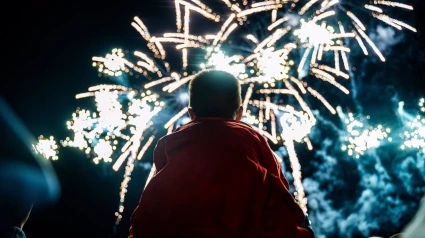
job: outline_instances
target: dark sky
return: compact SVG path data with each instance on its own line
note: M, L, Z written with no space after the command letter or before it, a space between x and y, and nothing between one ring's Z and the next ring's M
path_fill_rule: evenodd
M23 120L35 136L52 134L62 139L66 134L65 122L79 104L75 99L75 94L86 91L88 87L103 82L97 76L96 70L91 67L91 56L96 55L103 55L112 48L117 47L132 49L145 43L132 28L130 24L134 16L140 16L149 27L163 21L172 30L174 26L174 8L171 0L140 0L135 3L127 1L117 1L110 3L100 1L72 2L54 1L15 2L10 6L2 10L7 12L6 34L1 34L7 38L7 42L4 46L2 70L7 76L3 75L0 93ZM122 173L112 173L104 167L91 165L88 160L84 159L79 151L68 149L54 165L62 186L62 197L58 203L50 208L36 209L31 216L25 228L29 237L109 237L112 232L114 218L113 214L118 203L118 191ZM126 206L126 216L133 209L142 190L143 183L135 183L145 179L146 174L140 171L133 178L128 196L133 203ZM424 23L420 18L425 14L423 1L418 0L415 13L416 25L419 29L423 29ZM413 87L423 92L423 75L417 75ZM419 32L417 36L423 51L425 38L423 32ZM126 219L118 232L123 235L129 226Z
M9 8L10 14L7 20L7 43L4 47L7 53L7 78L3 78L1 90L1 94L30 129L35 136L42 134L63 138L67 136L65 122L78 105L74 94L86 91L89 86L101 83L102 79L97 77L96 69L91 66L91 57L96 54L103 55L114 47L133 48L134 44L145 44L130 25L134 15L142 16L146 21L170 18L159 12L166 10L170 14L174 13L171 5L161 1L143 1L135 3L117 1L112 4L102 1L78 2L65 2L59 1L51 2L39 1L30 3L18 2ZM115 219L113 214L117 208L119 199L119 186L122 179L122 173L113 173L106 167L92 165L79 150L65 149L61 155L60 163L54 163L62 188L62 196L58 203L52 206L35 209L25 227L25 231L28 237L110 237ZM127 235L129 214L135 207L142 190L146 174L141 169L133 178L130 191L128 195L133 203L126 206L125 218L119 234ZM18 145L12 144L14 150L23 149Z

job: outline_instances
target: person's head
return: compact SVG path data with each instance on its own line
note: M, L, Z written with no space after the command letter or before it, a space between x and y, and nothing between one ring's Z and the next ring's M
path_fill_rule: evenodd
M200 73L191 80L189 84L189 112L191 119L207 117L214 117L231 118L237 120L241 120L243 109L241 105L241 90L239 80L229 73L223 71L213 70L208 70Z

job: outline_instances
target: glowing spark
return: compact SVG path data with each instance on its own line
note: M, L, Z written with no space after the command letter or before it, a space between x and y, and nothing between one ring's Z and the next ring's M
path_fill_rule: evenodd
M312 22L316 22L323 19L327 18L331 16L333 16L337 13L336 12L332 10L333 11L329 11L321 14L313 18Z
M231 10L235 10L237 12L241 12L242 11L238 6L233 4L231 8L233 9Z
M222 37L224 33L227 29L228 27L232 22L236 16L235 14L231 14L227 20L226 20L222 26L220 31L216 34L216 38L214 40L212 44L214 46L216 46L218 42Z
M311 110L307 104L297 92L294 96L300 105L303 110L307 113L311 121L315 124L315 118ZM287 81L285 80L284 82L286 87L291 90L293 90L295 91L294 87ZM304 86L303 86L301 90L302 92L306 93ZM296 82L293 80L297 80L295 78L291 77L291 81Z
M124 178L122 182L121 181L120 192L120 203L118 212L116 213L117 219L115 223L115 224L119 224L122 218L122 213L124 212L124 208L125 196L127 192L128 184L131 179L131 175L133 170L134 170L134 151L131 151L130 157L128 158L126 167L125 168Z
M46 139L42 136L41 135L38 139L38 143L36 145L32 145L34 149L37 154L41 154L44 158L48 159L57 160L58 158L57 153L58 155L58 150L57 152L58 147L55 140L53 136L50 136L49 139Z
M165 54L166 54L164 49L162 45L156 38L152 37L151 40L158 49L159 50L154 52L159 52L160 56L161 59L165 59Z
M238 24L237 23L233 23L227 30L223 35L220 40L222 42L226 40L227 40L228 36L238 27Z
M248 107L248 103L250 98L251 98L253 92L254 84L250 84L250 86L247 90L247 94L246 92L245 97L243 104L243 108L244 112L243 115L245 115Z
M155 138L155 136L151 136L142 148L137 157L138 160L141 160L144 154L147 150L154 140Z
M312 68L311 71L316 77L323 80L324 81L328 82L346 94L349 94L349 90L344 87L340 84L336 82L334 77L327 73L321 70L316 68Z
M262 101L257 100L253 100L249 102L252 105L259 108L262 108L267 105L273 110L279 110L281 111L290 113L296 115L294 116L302 117L303 115L303 113L295 110L292 106L287 105L287 106L278 105L273 103L269 103ZM256 124L258 124L257 122Z
M188 65L187 56L188 58L188 51L187 49L183 49L182 51L183 63L183 68L186 68Z
M290 31L291 27L292 26L287 26L286 28L282 29L280 29L276 30L274 34L272 36L274 37L267 43L267 47L269 47L269 48L274 45L276 45L274 44Z
M271 21L273 22L276 22L277 18L277 10L275 9L273 10L272 11L272 16L271 19L272 17Z
M339 3L339 0L333 0L329 2L327 2L329 3L323 6L322 7L320 10L322 12L323 12L333 6Z
M275 31L272 35L266 38L255 48L254 53L257 53L261 51L267 44L267 47L273 46L272 45L289 31L290 27L288 27L284 29L279 29Z
M228 57L221 51L218 52L212 55L207 64L209 66L213 66L215 69L225 71L230 73L237 77L241 74L245 72L245 64L241 63L239 63L240 59L241 58L235 57Z
M285 18L281 18L273 22L274 23L267 27L269 28L266 28L270 31L277 27L279 25L289 20L289 18L287 17L283 17Z
M156 169L155 164L152 164L152 167L149 174L145 184L145 189L146 187L152 178L155 174L156 173Z
M312 21L308 22L301 21L301 28L295 31L294 32L294 36L295 35L299 38L302 43L307 43L311 46L315 46L316 47L320 45L321 44L332 44L332 34L325 28L316 24L316 23Z
M363 52L367 57L368 53L367 49L362 40L357 34L355 38L356 39L360 46Z
M312 65L316 64L316 60L318 55L318 50L319 52L320 47L314 47L313 53L311 59L311 63Z
M298 93L296 91L285 89L260 89L262 90L258 90L257 93L264 94L289 94L294 95L292 94Z
M209 13L211 12L207 9L204 9L198 6L196 6L186 1L180 0L175 0L176 6L176 12L180 12L180 4L183 5L190 10L194 11L201 14L203 16L208 19L216 21L219 21L220 17L217 15L213 13ZM178 30L181 29L181 18L180 16L180 20L177 20L177 26ZM181 13L180 14L176 14L181 16Z
M315 90L310 87L308 87L307 90L315 97L320 101L321 101L324 106L333 114L336 114L336 111L322 95Z
M275 5L270 5L254 8L249 9L239 12L237 15L238 18L249 15L255 13L265 11L273 10L277 8L281 8L283 6L279 4Z
M301 166L298 159L297 155L295 151L294 144L292 141L289 140L284 142L285 146L287 149L288 154L292 170L292 175L294 179L295 193L295 198L297 202L301 208L304 212L305 214L307 211L307 199L305 196L304 187L303 189L302 181Z
M303 94L307 94L306 93L305 87L302 85L301 81L293 77L290 77L291 81L293 81L299 88Z
M336 71L340 72L338 71L340 71L340 66L339 55L338 51L334 51L335 63L335 67Z
M343 61L344 67L344 69L348 71L349 69L349 65L347 56L345 52L343 50L341 53ZM339 74L343 77L348 79L350 77L346 77L341 73L343 72L339 72Z
M303 71L304 65L311 50L311 46L310 48L307 48L304 53L301 61L297 70L299 74L300 73Z
M208 43L207 39L202 38L204 37L187 34L177 33L164 33L164 38L187 38L189 40L200 41L198 42L204 43ZM208 38L208 36L205 37Z
M371 5L365 4L364 7L369 10L381 13L383 13L383 10L380 8L373 5Z
M310 118L305 114L300 114L296 117L295 114L288 113L284 113L280 118L280 123L282 127L282 131L281 136L284 140L291 141L295 141L300 142L310 134L311 128L316 124L312 121L308 119Z
M146 62L142 62L146 64L145 68L152 72L158 72L159 70L155 65L154 61L145 54L141 52L135 50L134 55L139 57ZM139 60L138 64L140 62Z
M381 143L384 139L388 137L388 133L392 131L388 128L384 129L381 125L375 128L369 126L365 126L365 122L360 121L355 119L352 113L349 113L348 116L343 113L341 108L337 107L338 113L341 119L345 122L347 131L347 135L341 148L343 151L347 151L349 156L354 156L358 159L362 155L368 150L379 147Z
M332 68L328 66L324 65L319 65L318 67L319 69L327 71L332 73L338 76L342 77L346 79L349 79L349 75L343 72L342 72L338 69Z
M210 9L204 4L200 1L198 0L190 0L193 2L197 5L204 10L208 11L206 12L211 12L211 9Z
M383 17L385 16L377 14L373 14L371 15L378 19L399 30L402 30L402 27L396 24L390 20L389 21L388 17Z
M362 22L351 12L349 10L346 14L353 20L362 31L366 31L366 29Z
M175 43L181 43L183 44L187 42L187 40L183 39L176 38L172 38L158 37L159 38L155 38L156 42L160 42Z
M376 17L376 18L381 20L391 25L400 30L401 30L401 27L403 27L412 31L416 33L417 31L415 28L403 22L392 18L386 15L382 14L374 14L373 12L372 16Z
M116 171L120 168L122 164L128 156L130 154L130 150L127 150L123 153L122 153L113 166L113 169Z
M271 119L271 125L272 137L275 138L276 138L276 118L273 111L270 111ZM268 110L270 110L270 107L268 107Z
M271 112L269 104L271 103L271 99L268 95L266 98L266 106L265 115L266 119L265 117L266 120L270 120L270 110Z
M264 117L263 110L261 109L264 109L260 107L259 116L259 121L258 126L259 130L263 130ZM275 138L271 139L274 140L274 139ZM264 133L263 131L262 133Z
M132 26L135 27L145 40L149 40L151 37L149 32L147 28L142 21L138 17L134 17L134 21L136 21L132 23Z
M158 95L153 94L149 91L143 93L140 99L133 89L117 85L99 85L89 88L89 93L83 93L79 98L94 97L96 104L96 112L91 112L87 110L78 110L73 115L71 120L67 122L68 129L72 131L74 135L73 139L67 138L61 143L65 147L76 147L85 151L86 155L94 154L93 163L98 164L103 161L108 163L113 161L116 153L120 154L112 167L113 170L118 171L127 158L127 165L125 170L125 174L120 193L121 201L120 209L117 213L117 223L119 221L124 208L122 204L126 193L126 186L130 179L133 164L136 154L139 149L142 136L151 125L152 118L162 109L163 103L157 101ZM122 102L125 99L128 103L124 109ZM122 144L122 148L118 152L116 148Z
M279 1L265 1L263 2L255 2L251 4L252 9L253 8L256 8L270 5L274 5Z
M232 5L233 4L229 1L231 0L222 0L226 5L226 6L230 8Z
M383 55L382 54L373 42L366 34L366 33L359 28L360 27L355 24L354 24L356 28L360 34L368 43L378 56L381 60L383 62L385 62L386 61Z
M393 7L397 7L402 8L409 10L413 10L414 8L412 6L405 4L397 2L387 1L374 1L374 4L385 5Z
M275 137L274 139L271 134L268 133L268 132L261 129L255 126L253 126L251 127L260 133L260 134L264 136L268 139L275 144L279 143L278 142Z
M166 91L170 93L174 91L178 88L190 81L194 76L193 74L192 76L186 77L180 80L175 82L168 85L163 88L163 91Z
M317 2L319 1L317 0L310 0L307 4L302 7L298 14L301 15L302 15L308 10Z
M324 45L322 44L320 44L317 57L317 58L320 62L322 59L324 49Z
M252 41L253 43L258 44L259 44L258 39L254 36L251 34L250 34L246 36L247 39Z
M113 49L112 54L107 54L104 58L102 57L93 57L92 60L94 61L93 66L97 66L98 68L99 72L112 76L118 76L122 75L123 71L126 71L126 60L124 59L124 55L121 49Z
M341 51L346 52L348 53L352 51L347 47L343 46L326 46L325 49L327 51Z
M149 83L145 84L144 88L147 89L149 88L157 85L160 84L170 81L174 80L174 78L172 77L167 77L165 78L159 79Z
M164 126L165 130L166 129L172 125L180 118L186 113L187 113L188 109L186 106L185 108L178 113L169 120Z

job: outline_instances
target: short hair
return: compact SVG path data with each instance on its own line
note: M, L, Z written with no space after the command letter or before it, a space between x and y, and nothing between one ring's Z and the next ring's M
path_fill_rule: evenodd
M215 70L207 70L199 73L189 82L189 105L195 113L197 117L220 117L231 118L235 117L241 104L241 87L238 79L228 72Z

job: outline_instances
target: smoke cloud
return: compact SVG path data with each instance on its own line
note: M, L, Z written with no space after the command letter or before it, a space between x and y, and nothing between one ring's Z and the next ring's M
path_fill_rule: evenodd
M316 114L320 125L313 129L313 141L320 144L315 148L315 157L311 159L310 165L314 172L311 176L304 178L303 183L308 198L309 216L317 237L387 237L400 232L415 214L419 206L419 202L425 191L425 155L414 151L403 151L393 144L384 144L374 150L370 150L358 159L349 156L341 151L340 137L345 133L338 125ZM285 175L291 180L290 171L285 171ZM317 130L326 130L332 133L321 133ZM331 136L333 132L341 136ZM279 153L285 155L282 148Z
M403 34L400 33L402 32L396 32L397 30L392 27L386 27L379 25L378 25L375 31L369 35L372 41L373 41L381 52L386 52L387 54L389 50L395 45L399 43L404 39Z

